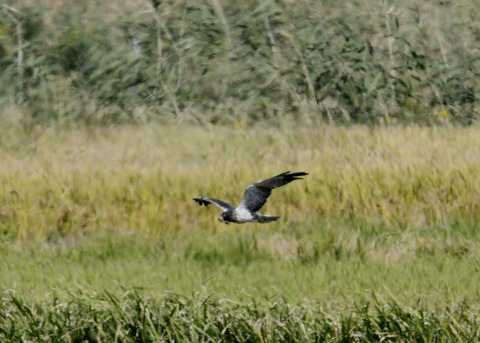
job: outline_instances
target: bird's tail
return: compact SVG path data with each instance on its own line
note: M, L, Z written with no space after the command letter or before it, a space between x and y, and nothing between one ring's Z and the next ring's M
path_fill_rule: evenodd
M270 223L278 221L281 217L282 216L271 216L265 215L258 213L257 212L258 216L259 223Z

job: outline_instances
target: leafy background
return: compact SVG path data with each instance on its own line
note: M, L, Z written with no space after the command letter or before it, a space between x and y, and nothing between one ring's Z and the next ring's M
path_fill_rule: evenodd
M159 121L227 124L239 120L248 124L280 117L315 122L372 123L397 121L429 124L450 120L467 125L479 119L478 91L480 24L475 1L272 1L245 0L232 2L210 1L86 1L81 3L49 0L29 1L24 0L2 5L0 15L0 86L5 90L0 96L0 104L20 107L31 116L40 120L91 123Z

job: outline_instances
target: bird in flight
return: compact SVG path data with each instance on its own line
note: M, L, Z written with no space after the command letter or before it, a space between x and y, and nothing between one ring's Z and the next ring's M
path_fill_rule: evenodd
M215 205L223 210L218 220L227 224L232 223L244 223L248 222L261 223L270 223L279 220L282 216L273 216L265 215L257 211L265 204L273 189L283 186L295 180L302 179L301 176L305 176L309 174L305 172L300 172L292 173L288 171L273 177L259 181L247 187L240 204L236 207L224 201L208 197L197 197L192 199L199 204L207 206L211 204Z

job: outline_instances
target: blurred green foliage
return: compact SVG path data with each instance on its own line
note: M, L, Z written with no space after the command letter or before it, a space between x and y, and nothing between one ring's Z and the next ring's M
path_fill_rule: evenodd
M359 1L244 1L224 3L216 0L202 2L174 1L142 1L132 4L127 1L69 3L41 0L32 4L27 0L15 2L15 6L0 5L0 85L5 91L0 96L0 104L18 106L38 120L94 123L128 121L185 121L195 123L228 123L241 120L250 123L265 119L305 117L314 122L366 123L414 122L429 124L447 121L469 124L478 119L480 108L476 99L480 87L476 81L480 68L478 45L480 38L480 15L473 0L460 2L373 1L366 4Z

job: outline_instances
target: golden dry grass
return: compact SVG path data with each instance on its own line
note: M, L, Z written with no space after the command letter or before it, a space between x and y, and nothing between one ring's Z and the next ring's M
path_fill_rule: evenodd
M308 226L317 223L347 223L366 227L423 228L461 223L472 224L478 222L480 198L480 137L478 128L454 128L398 127L373 129L365 127L269 128L225 128L165 127L150 125L138 127L118 127L61 131L53 129L44 131L34 129L28 134L11 131L3 132L0 148L2 185L1 214L9 236L16 239L45 236L63 230L68 232L105 230L155 232L166 230L219 225L213 221L217 214L214 209L199 209L191 200L192 196L203 195L218 197L234 203L239 201L247 184L287 170L310 172L306 179L274 192L265 209L266 213L286 215L279 225Z

